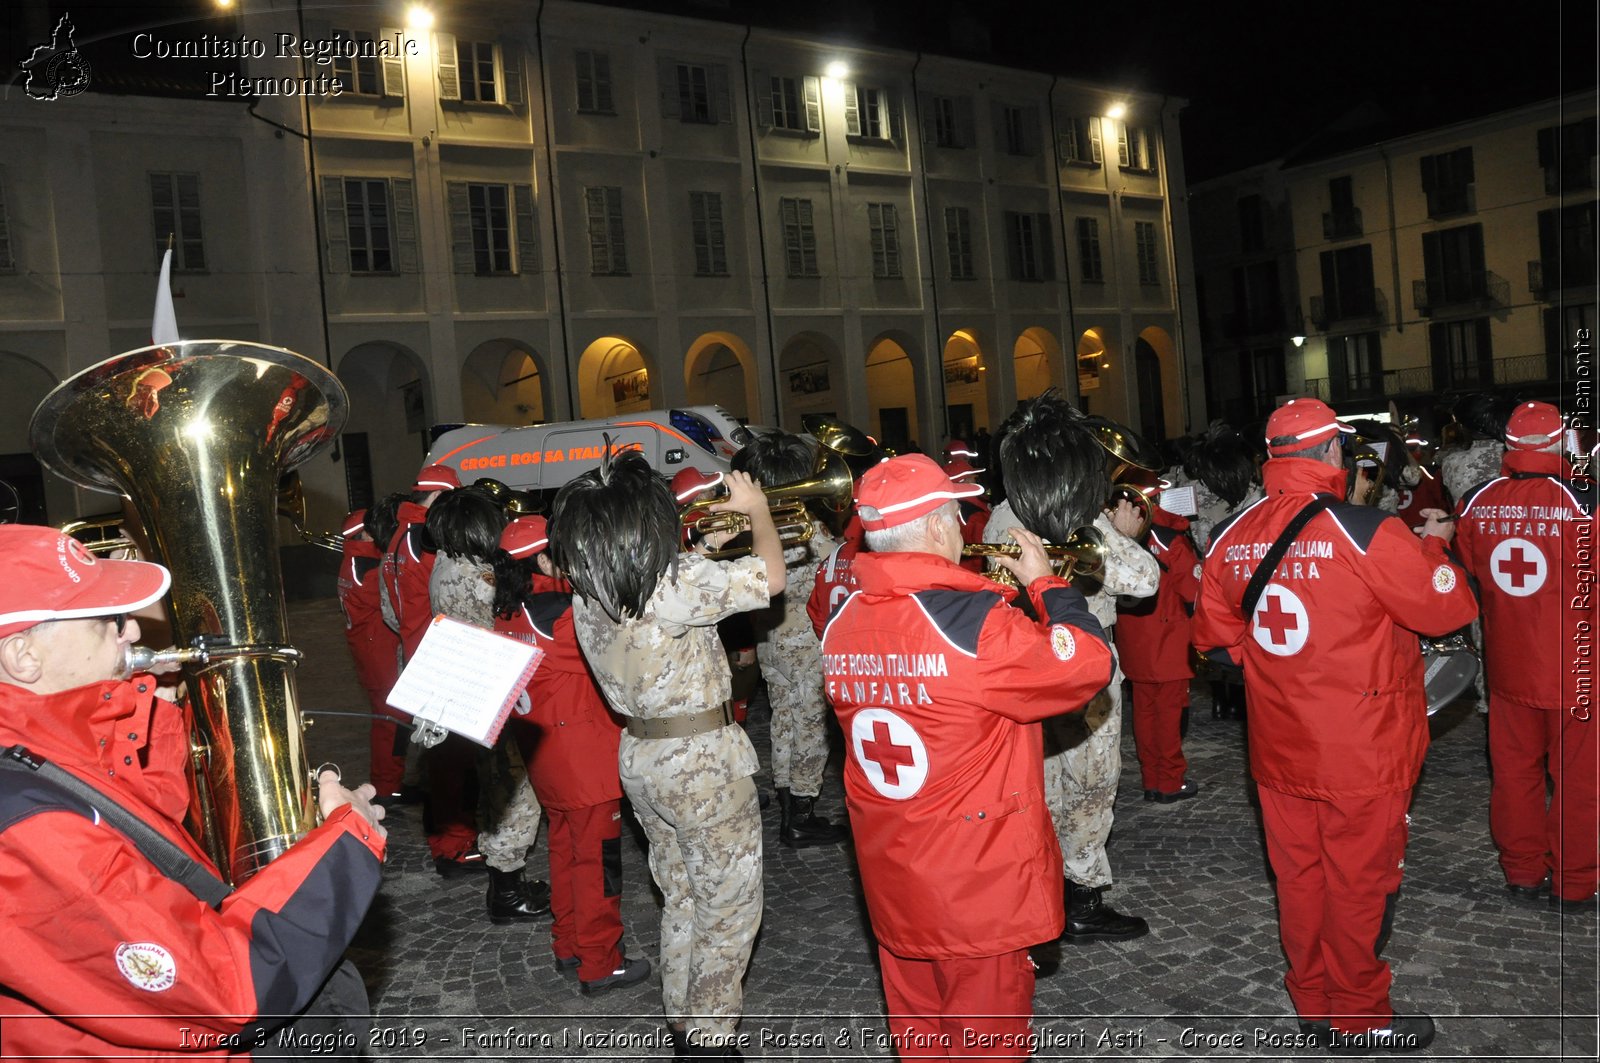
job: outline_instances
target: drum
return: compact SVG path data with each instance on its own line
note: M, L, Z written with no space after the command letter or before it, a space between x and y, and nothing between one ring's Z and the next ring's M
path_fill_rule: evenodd
M1473 684L1480 665L1477 653L1464 634L1456 634L1439 638L1421 638L1421 651L1424 667L1424 680L1428 716L1432 715L1464 693Z

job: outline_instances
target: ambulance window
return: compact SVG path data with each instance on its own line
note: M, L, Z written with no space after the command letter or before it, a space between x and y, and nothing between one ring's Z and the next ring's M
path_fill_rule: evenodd
M709 453L717 454L714 443L722 438L721 434L715 426L704 418L688 411L680 410L670 410L670 422L672 427L687 436Z

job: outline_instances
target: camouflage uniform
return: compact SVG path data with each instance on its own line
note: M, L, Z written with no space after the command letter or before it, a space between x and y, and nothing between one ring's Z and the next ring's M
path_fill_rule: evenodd
M1459 501L1476 486L1500 475L1505 446L1498 440L1475 439L1467 449L1454 448L1441 451L1438 460L1441 479L1452 503ZM1485 669L1480 667L1474 679L1474 687L1478 700L1478 711L1486 714L1488 705ZM1484 644L1481 617L1472 620L1471 637L1474 645L1481 648Z
M649 841L651 872L664 897L660 931L664 1011L669 1023L684 1022L696 1041L731 1038L742 1011L742 982L763 909L761 824L753 776L758 768L757 755L742 727L728 726L687 738L639 739L624 731L619 752L620 782ZM579 595L572 600L577 639L611 708L625 716L652 719L699 713L726 701L731 693L730 671L715 625L726 616L767 606L769 599L764 564L754 556L721 563L686 553L659 583L641 615L617 623Z
M1203 557L1208 547L1213 527L1233 513L1243 509L1265 496L1260 483L1252 483L1245 497L1237 506L1230 507L1226 501L1212 491L1201 481L1195 479L1194 484L1197 515L1191 518L1189 531L1199 554Z
M480 790L478 846L488 867L511 873L525 867L527 854L536 842L542 811L515 743L503 733L495 748L481 752L477 759ZM481 578L491 567L440 551L430 578L429 591L433 611L462 622L493 629L494 586Z
M828 754L826 723L828 708L823 692L821 646L806 611L806 602L815 582L817 568L836 545L820 523L814 523L812 537L807 543L785 550L787 589L767 608L750 614L757 639L757 658L766 682L771 711L770 734L772 771L775 788L788 788L797 797L818 797Z
M1043 721L1045 741L1045 793L1061 848L1066 878L1082 886L1101 887L1112 884L1111 871L1105 848L1113 824L1113 807L1121 769L1122 675L1113 646L1113 673L1110 683L1089 702L1082 712L1050 717ZM1116 596L1149 597L1156 592L1160 570L1152 553L1118 531L1103 512L1093 522L1106 541L1105 568L1101 575L1101 589L1087 597L1090 609L1107 632L1116 621ZM1008 529L1019 524L1007 502L996 507L985 533L985 541L1009 543Z

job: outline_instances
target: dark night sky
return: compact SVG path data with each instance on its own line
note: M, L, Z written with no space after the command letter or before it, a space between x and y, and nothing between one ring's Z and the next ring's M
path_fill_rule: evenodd
M1182 122L1190 181L1269 159L1364 100L1377 102L1393 121L1367 139L1492 111L1596 84L1595 5L1589 0L1525 0L1518 4L1453 3L1448 0L1347 0L1315 5L1292 0L1219 0L1214 3L1110 0L1098 4L1028 0L809 0L794 5L768 0L598 0L611 6L649 8L724 20L790 27L837 40L958 54L1106 82L1113 86L1183 96L1190 101ZM52 16L70 10L84 37L107 34L116 26L163 24L213 28L193 20L215 10L210 0L48 0ZM0 55L22 58L36 41L25 40L21 10L37 0L5 0ZM456 6L534 16L536 0L431 0L442 19ZM126 44L107 41L89 51L104 88ZM306 9L377 8L394 23L404 0L375 3L306 0ZM972 23L988 25L989 52L973 47Z

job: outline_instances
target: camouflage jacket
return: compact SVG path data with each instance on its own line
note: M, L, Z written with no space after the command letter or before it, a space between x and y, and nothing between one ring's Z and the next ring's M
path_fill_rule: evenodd
M485 628L493 628L492 608L494 597L494 585L483 578L484 574L492 571L490 566L467 558L439 552L429 582L429 594L432 611L462 622Z
M1499 475L1505 448L1500 442L1493 440L1474 440L1468 449L1449 449L1440 453L1439 462L1441 479L1452 503L1461 501L1473 487Z
M815 584L817 569L837 545L821 524L814 522L812 538L805 543L785 550L786 588L767 608L753 611L750 618L757 638L757 656L764 673L792 684L813 680L820 685L822 668L820 643L806 611L808 597Z
M1088 604L1103 628L1109 628L1116 621L1116 596L1121 595L1137 598L1149 597L1156 592L1160 571L1153 556L1138 543L1117 531L1108 516L1101 512L1094 520L1094 526L1101 532L1106 544L1106 562L1100 580L1100 589L1087 596ZM1007 501L994 508L984 534L984 542L1008 544L1013 541L1008 533L1010 528L1021 526Z

